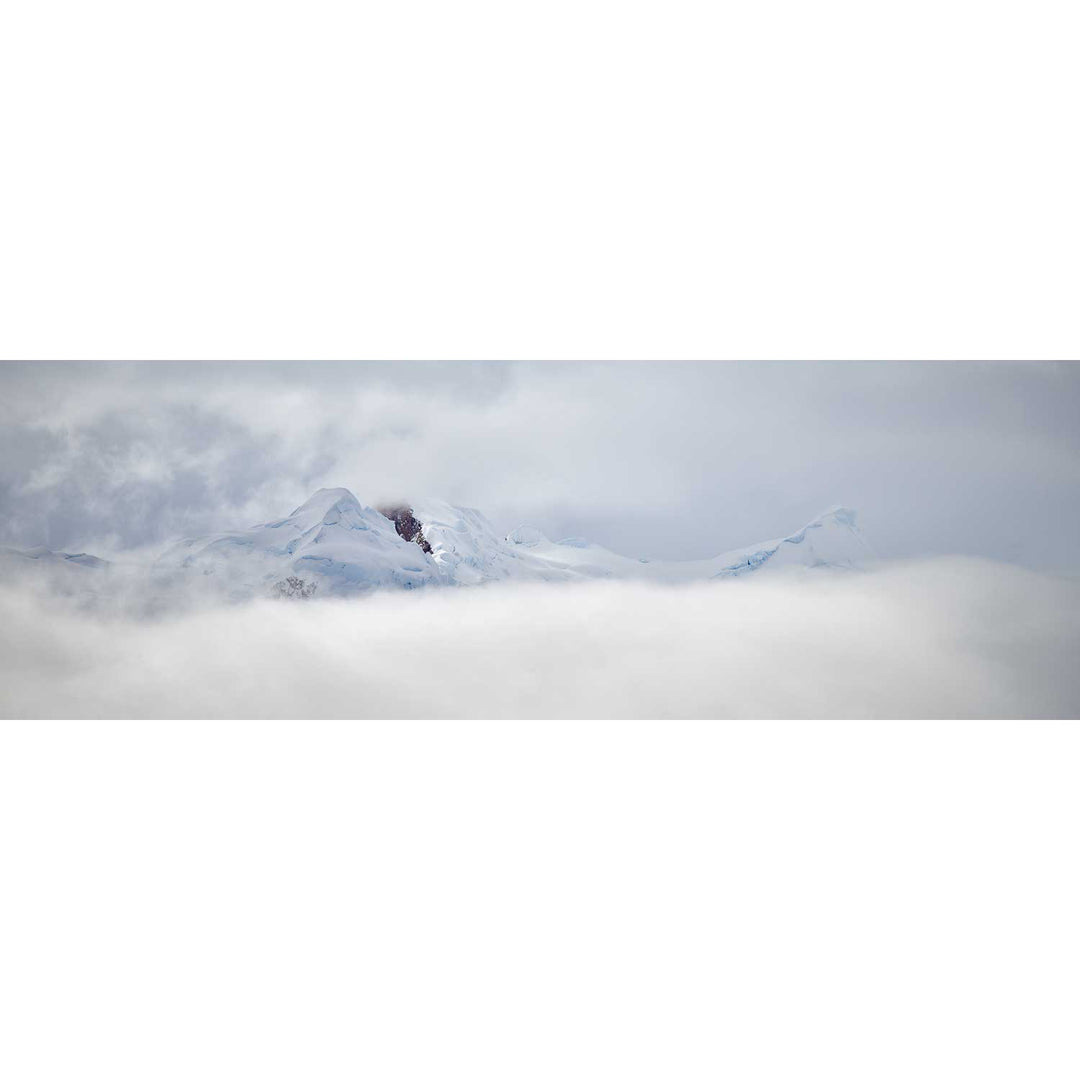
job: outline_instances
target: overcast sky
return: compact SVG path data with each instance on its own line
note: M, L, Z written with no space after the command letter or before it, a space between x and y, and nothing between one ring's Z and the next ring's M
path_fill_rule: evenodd
M554 539L581 535L629 555L691 559L790 532L834 502L855 507L867 536L883 556L965 553L1015 561L1036 569L1076 572L1080 511L1080 365L1057 363L331 363L0 363L0 544L115 554L187 535L247 526L286 514L320 486L347 486L365 503L424 494L480 508L503 530L531 521Z

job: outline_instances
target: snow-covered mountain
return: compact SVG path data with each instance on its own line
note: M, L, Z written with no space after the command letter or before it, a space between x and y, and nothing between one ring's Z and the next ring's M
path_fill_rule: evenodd
M155 561L150 571L156 584L173 586L198 585L234 598L259 595L352 595L375 589L474 585L499 581L566 581L607 578L681 582L720 579L784 567L856 568L873 554L857 526L854 511L835 505L794 533L696 561L655 561L619 554L579 538L552 541L534 526L524 525L503 536L481 512L428 498L377 508L364 505L346 488L321 489L286 517L242 530L180 540ZM85 568L108 568L103 559L38 550L10 555L57 565L76 563Z
M854 568L871 554L852 511L836 505L794 533L698 561L651 561L622 555L580 539L549 540L536 528L525 524L504 537L481 512L428 498L379 509L362 505L347 488L322 489L286 518L240 531L181 541L157 562L158 572L198 572L222 576L238 589L260 589L292 576L317 583L319 594L347 594L382 587L412 588L435 585L472 585L504 580L562 581L593 578L629 578L675 582L736 576L769 567L793 566Z

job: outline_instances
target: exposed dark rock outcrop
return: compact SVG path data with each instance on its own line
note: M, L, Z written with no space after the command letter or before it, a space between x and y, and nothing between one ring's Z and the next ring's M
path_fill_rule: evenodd
M378 512L393 521L398 535L408 542L415 542L427 554L431 554L432 548L428 542L423 536L420 523L413 514L411 508L405 505L377 507Z

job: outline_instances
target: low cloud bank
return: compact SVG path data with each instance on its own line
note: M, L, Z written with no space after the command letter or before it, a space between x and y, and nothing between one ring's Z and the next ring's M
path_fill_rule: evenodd
M891 565L866 574L755 575L749 578L676 588L614 581L558 586L531 585L381 594L358 600L258 601L236 606L210 606L158 618L86 612L63 598L10 587L0 594L0 715L7 717L552 717L1048 717L1080 715L1080 583L981 560L950 558Z

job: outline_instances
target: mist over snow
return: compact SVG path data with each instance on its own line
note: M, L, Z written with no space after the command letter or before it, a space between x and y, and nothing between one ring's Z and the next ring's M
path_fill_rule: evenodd
M120 595L112 610L82 609L78 597L10 585L0 591L0 715L7 717L592 717L1011 717L1080 715L1080 582L985 560L943 557L895 564L861 573L803 571L687 585L616 581L563 584L497 584L465 589L378 592L360 599L198 604L160 615L133 614Z

